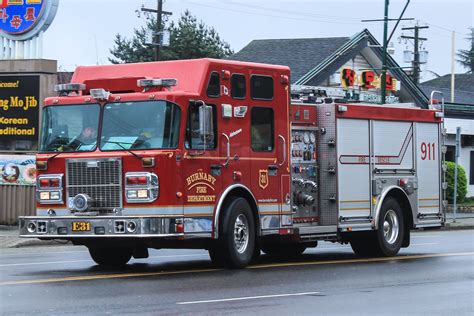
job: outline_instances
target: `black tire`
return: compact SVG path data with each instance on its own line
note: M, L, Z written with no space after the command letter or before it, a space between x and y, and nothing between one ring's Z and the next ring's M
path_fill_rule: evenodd
M219 227L219 238L215 245L208 250L212 261L218 266L223 265L229 268L244 268L251 262L254 255L255 241L256 232L253 214L249 203L243 198L235 198L229 202L224 210L223 217Z
M131 258L133 253L133 249L127 248L117 248L113 247L101 248L95 248L89 247L89 252L92 258L97 264L102 266L117 267L122 266L127 264Z
M307 248L306 245L302 244L292 243L294 244L282 243L268 243L262 246L262 251L268 255L285 258L292 258L300 256Z
M356 254L363 257L372 256L393 256L398 253L402 245L405 231L403 214L400 205L394 198L388 197L382 204L378 221L378 229L374 231L353 234L350 239L350 243L353 250Z
M221 246L220 248L218 244L215 244L210 247L208 251L212 262L216 267L225 267L226 265L223 255L221 252Z
M351 236L350 243L351 247L355 254L361 257L369 257L378 255L378 248L376 244L376 234L374 230L370 232L359 233L355 233Z
M379 254L383 256L393 256L397 254L402 246L405 228L403 214L399 203L394 198L388 197L383 203L378 221L377 240Z

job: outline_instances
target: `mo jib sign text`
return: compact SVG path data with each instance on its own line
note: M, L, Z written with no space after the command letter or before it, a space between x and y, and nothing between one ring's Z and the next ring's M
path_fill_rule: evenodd
M0 78L0 140L36 140L38 135L39 96L39 76L5 76Z

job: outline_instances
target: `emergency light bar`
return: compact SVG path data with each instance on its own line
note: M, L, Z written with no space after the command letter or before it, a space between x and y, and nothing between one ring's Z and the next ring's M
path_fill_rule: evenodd
M137 80L137 83L138 87L167 87L176 86L177 84L177 79L171 78L163 78L159 79L143 79Z
M109 96L110 96L110 92L107 91L101 88L102 89L91 89L90 92L91 97L95 99L96 100L108 100Z
M54 90L56 93L57 91L59 95L67 95L71 92L76 92L82 91L86 89L86 85L85 84L73 83L69 83L65 84L54 85Z

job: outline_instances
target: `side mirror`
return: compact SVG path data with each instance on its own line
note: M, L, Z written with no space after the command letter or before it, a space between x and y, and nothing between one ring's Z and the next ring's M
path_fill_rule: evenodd
M213 142L214 138L213 115L213 108L203 103L203 105L199 107L199 131L200 137L204 144L204 151L206 148L206 144Z

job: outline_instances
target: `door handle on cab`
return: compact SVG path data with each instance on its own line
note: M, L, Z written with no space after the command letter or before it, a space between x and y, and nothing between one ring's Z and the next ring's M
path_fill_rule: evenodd
M286 163L287 156L286 145L286 140L282 135L278 135L278 138L282 140L283 142L283 161L277 165L281 167L282 166Z
M229 164L231 158L230 157L231 153L230 152L230 137L224 133L222 133L222 137L223 136L226 138L227 142L227 153L226 162L224 163L223 164L224 167L227 167Z

